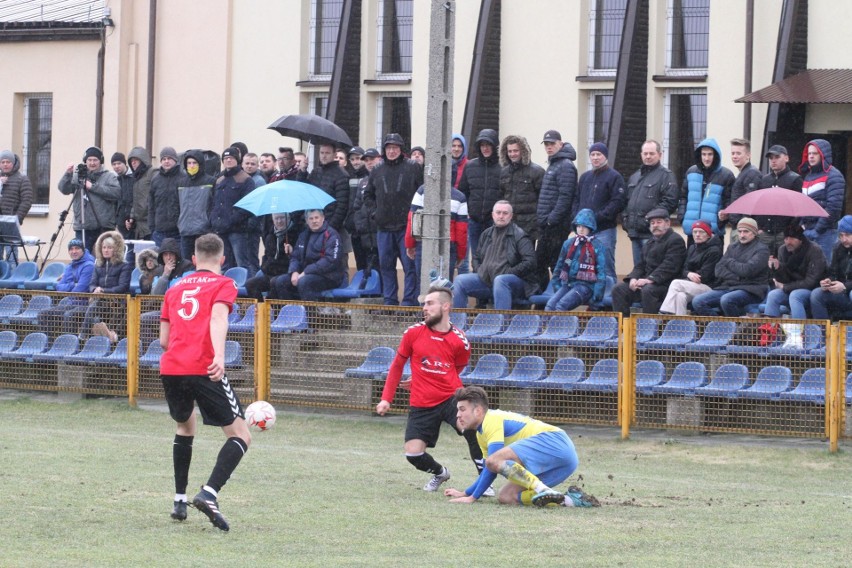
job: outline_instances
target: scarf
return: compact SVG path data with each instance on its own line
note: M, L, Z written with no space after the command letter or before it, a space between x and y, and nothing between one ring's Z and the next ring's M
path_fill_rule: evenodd
M595 251L591 241L594 237L577 236L567 251L560 277L563 282L567 281L569 277L569 273L575 253L579 249L578 255L577 272L574 277L577 280L588 282L597 282L596 267L597 263Z

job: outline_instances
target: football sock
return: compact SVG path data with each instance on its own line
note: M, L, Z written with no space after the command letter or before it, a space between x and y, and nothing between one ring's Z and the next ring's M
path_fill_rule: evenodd
M430 454L424 452L424 453L415 455L407 454L406 455L407 460L417 469L435 475L441 474L444 470L443 466L438 463Z
M522 505L528 506L532 506L532 500L533 496L538 492L530 489L523 490L519 494L519 500Z
M206 485L213 489L216 493L224 486L246 452L248 448L245 442L240 437L230 437L222 447L218 455L216 464Z
M511 460L506 460L500 472L504 477L516 484L528 489L535 490L535 492L540 492L549 488L540 481L537 477L522 466L522 465Z
M188 436L176 435L173 444L173 458L175 481L175 490L177 495L184 494L184 501L186 501L185 495L188 483L188 477L192 455L193 436Z
M481 473L484 468L485 461L477 439L475 430L466 430L463 434L469 446L469 453L478 473Z

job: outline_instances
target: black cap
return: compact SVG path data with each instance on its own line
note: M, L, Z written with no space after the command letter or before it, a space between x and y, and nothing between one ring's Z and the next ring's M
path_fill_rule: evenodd
M765 157L770 157L774 155L788 155L788 152L785 146L781 145L773 145L766 151Z
M543 135L542 143L547 142L557 142L562 141L561 135L558 131L554 130L549 130Z
M670 216L669 212L664 208L655 208L648 212L645 216L646 220L661 218L668 219Z
M359 146L354 146L348 151L347 155L350 155L355 154L359 156L364 156L365 152L363 148Z
M365 158L379 158L380 154L376 148L368 148L363 154L364 159Z

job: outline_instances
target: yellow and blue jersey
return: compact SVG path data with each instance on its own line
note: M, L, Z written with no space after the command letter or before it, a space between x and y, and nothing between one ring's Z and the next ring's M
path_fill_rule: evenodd
M537 434L544 432L558 431L559 428L521 414L507 411L489 409L486 413L482 423L477 430L477 439L485 457L519 440L528 438Z

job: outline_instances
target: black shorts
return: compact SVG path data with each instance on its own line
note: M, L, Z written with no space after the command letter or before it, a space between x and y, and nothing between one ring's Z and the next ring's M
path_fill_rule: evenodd
M454 396L433 407L410 407L405 434L405 442L415 439L424 441L429 448L434 448L439 437L442 422L445 422L453 427L460 436L464 433L457 430L457 408Z
M194 405L196 401L201 412L204 424L221 427L232 424L237 417L244 418L243 410L237 395L231 388L226 377L217 382L211 380L205 375L161 375L161 381L163 385L171 417L177 422L182 423L188 421L194 411Z

